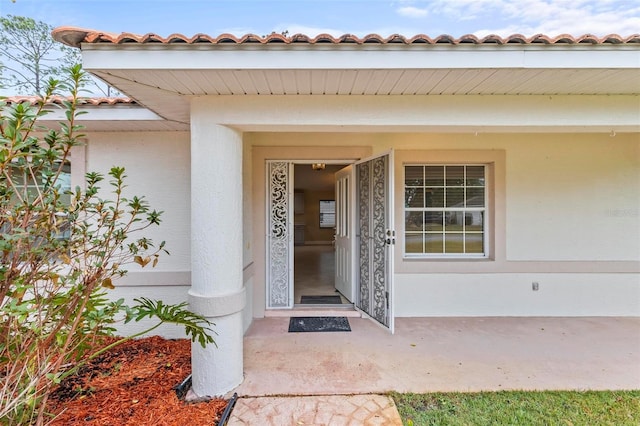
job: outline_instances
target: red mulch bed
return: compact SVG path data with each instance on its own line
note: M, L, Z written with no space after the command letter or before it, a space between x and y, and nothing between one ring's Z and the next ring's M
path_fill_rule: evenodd
M179 400L172 388L183 381L191 373L190 340L167 340L160 337L150 337L127 342L114 348L82 367L77 375L67 378L52 394L47 404L49 412L57 416L52 425L84 424L89 425L216 425L227 404L226 400L216 399L207 402L189 403Z

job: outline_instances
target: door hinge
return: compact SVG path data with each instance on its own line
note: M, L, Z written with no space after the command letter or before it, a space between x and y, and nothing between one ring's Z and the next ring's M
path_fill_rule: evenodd
M386 304L386 308L388 311L389 307L389 292L387 291L385 292Z

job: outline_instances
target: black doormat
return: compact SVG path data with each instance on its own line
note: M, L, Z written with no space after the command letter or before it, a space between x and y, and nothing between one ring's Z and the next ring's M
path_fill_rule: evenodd
M347 317L291 317L288 332L350 332L351 330Z
M301 304L341 304L342 302L340 295L319 295L307 296L303 295L301 298Z

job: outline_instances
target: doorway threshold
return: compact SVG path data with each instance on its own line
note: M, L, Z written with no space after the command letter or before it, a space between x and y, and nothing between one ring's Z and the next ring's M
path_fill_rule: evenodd
M283 309L265 310L265 317L295 317L299 316L328 317L336 316L351 317L362 317L361 313L355 309L353 304L345 304L341 305L329 304L325 305L295 304L293 309Z

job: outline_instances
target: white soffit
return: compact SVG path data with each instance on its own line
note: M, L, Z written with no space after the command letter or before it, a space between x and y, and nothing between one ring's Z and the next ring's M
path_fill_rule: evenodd
M138 44L127 45L97 44L82 44L84 67L166 119L188 124L190 120L190 99L195 96L212 95L375 95L379 96L400 95L635 95L640 94L640 50L636 45L553 46L361 46L344 45L318 46L249 46Z

